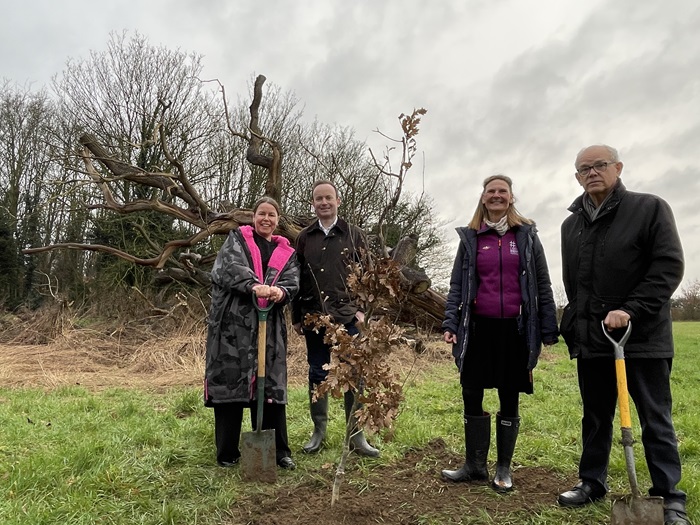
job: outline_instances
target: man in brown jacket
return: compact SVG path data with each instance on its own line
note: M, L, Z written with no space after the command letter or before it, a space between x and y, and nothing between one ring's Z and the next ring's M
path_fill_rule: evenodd
M362 323L365 317L350 298L346 285L349 262L359 259L359 251L366 246L362 230L338 217L338 207L342 201L333 182L322 180L314 183L312 189L312 204L318 220L302 230L297 239L297 255L301 269L300 292L293 303L292 320L295 331L305 337L309 367L309 393L311 418L314 424L314 430L309 442L302 447L305 453L314 453L320 450L326 432L328 417L328 400L326 396L313 401L314 387L326 379L327 371L322 367L330 361L330 347L324 343L324 331L315 332L303 326L304 316L308 313L330 314L335 322L344 325L349 334L359 333L356 323ZM379 455L379 450L369 445L361 431L357 432L351 411L354 401L354 392L347 391L344 399L346 418L352 429L350 448L361 455L375 457Z

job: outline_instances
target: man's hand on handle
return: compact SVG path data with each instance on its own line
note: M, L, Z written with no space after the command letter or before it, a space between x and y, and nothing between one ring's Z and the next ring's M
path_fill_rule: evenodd
M605 316L604 323L608 330L609 331L619 328L623 328L627 326L630 320L630 316L627 312L620 310L612 310Z

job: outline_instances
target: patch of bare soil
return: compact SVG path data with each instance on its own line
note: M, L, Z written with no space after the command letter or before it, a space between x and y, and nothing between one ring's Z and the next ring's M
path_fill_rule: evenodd
M492 490L488 483L451 483L441 479L440 470L446 468L458 468L464 460L447 450L443 441L439 439L429 442L424 448L409 451L397 464L378 467L370 471L350 465L340 491L340 499L334 506L330 506L334 470L319 471L295 486L276 486L240 501L232 511L231 525L367 525L381 523L417 525L429 518L441 523L459 523L463 515L484 516L484 523L499 523L499 518L512 520L519 515L536 512L544 507L556 505L556 493L576 482L575 478L564 478L543 468L515 466L514 475L515 490L506 494L499 494Z

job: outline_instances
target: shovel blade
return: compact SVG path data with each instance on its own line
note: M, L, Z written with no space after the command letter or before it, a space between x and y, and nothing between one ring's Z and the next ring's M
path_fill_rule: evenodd
M617 498L613 501L611 525L664 525L663 497L634 497L630 495Z
M275 438L275 433L274 429L241 433L241 457L242 479L249 481L258 481L268 483L275 483L277 479L277 472Z

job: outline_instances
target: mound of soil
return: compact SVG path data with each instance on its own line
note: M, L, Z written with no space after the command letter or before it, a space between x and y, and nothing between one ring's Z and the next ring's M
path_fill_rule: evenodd
M264 525L367 525L381 523L417 525L431 519L436 523L460 523L463 515L484 516L484 523L499 523L507 517L510 523L519 516L534 513L545 507L556 505L556 495L576 482L576 478L565 478L540 467L514 467L515 490L506 494L500 494L491 489L488 483L451 483L441 479L440 470L444 468L458 468L464 460L447 450L441 438L428 443L426 447L410 451L396 464L368 469L353 465L359 461L372 461L351 457L340 492L340 498L331 508L331 493L335 469L331 468L312 473L298 485L290 486L282 482L238 501L229 524Z

